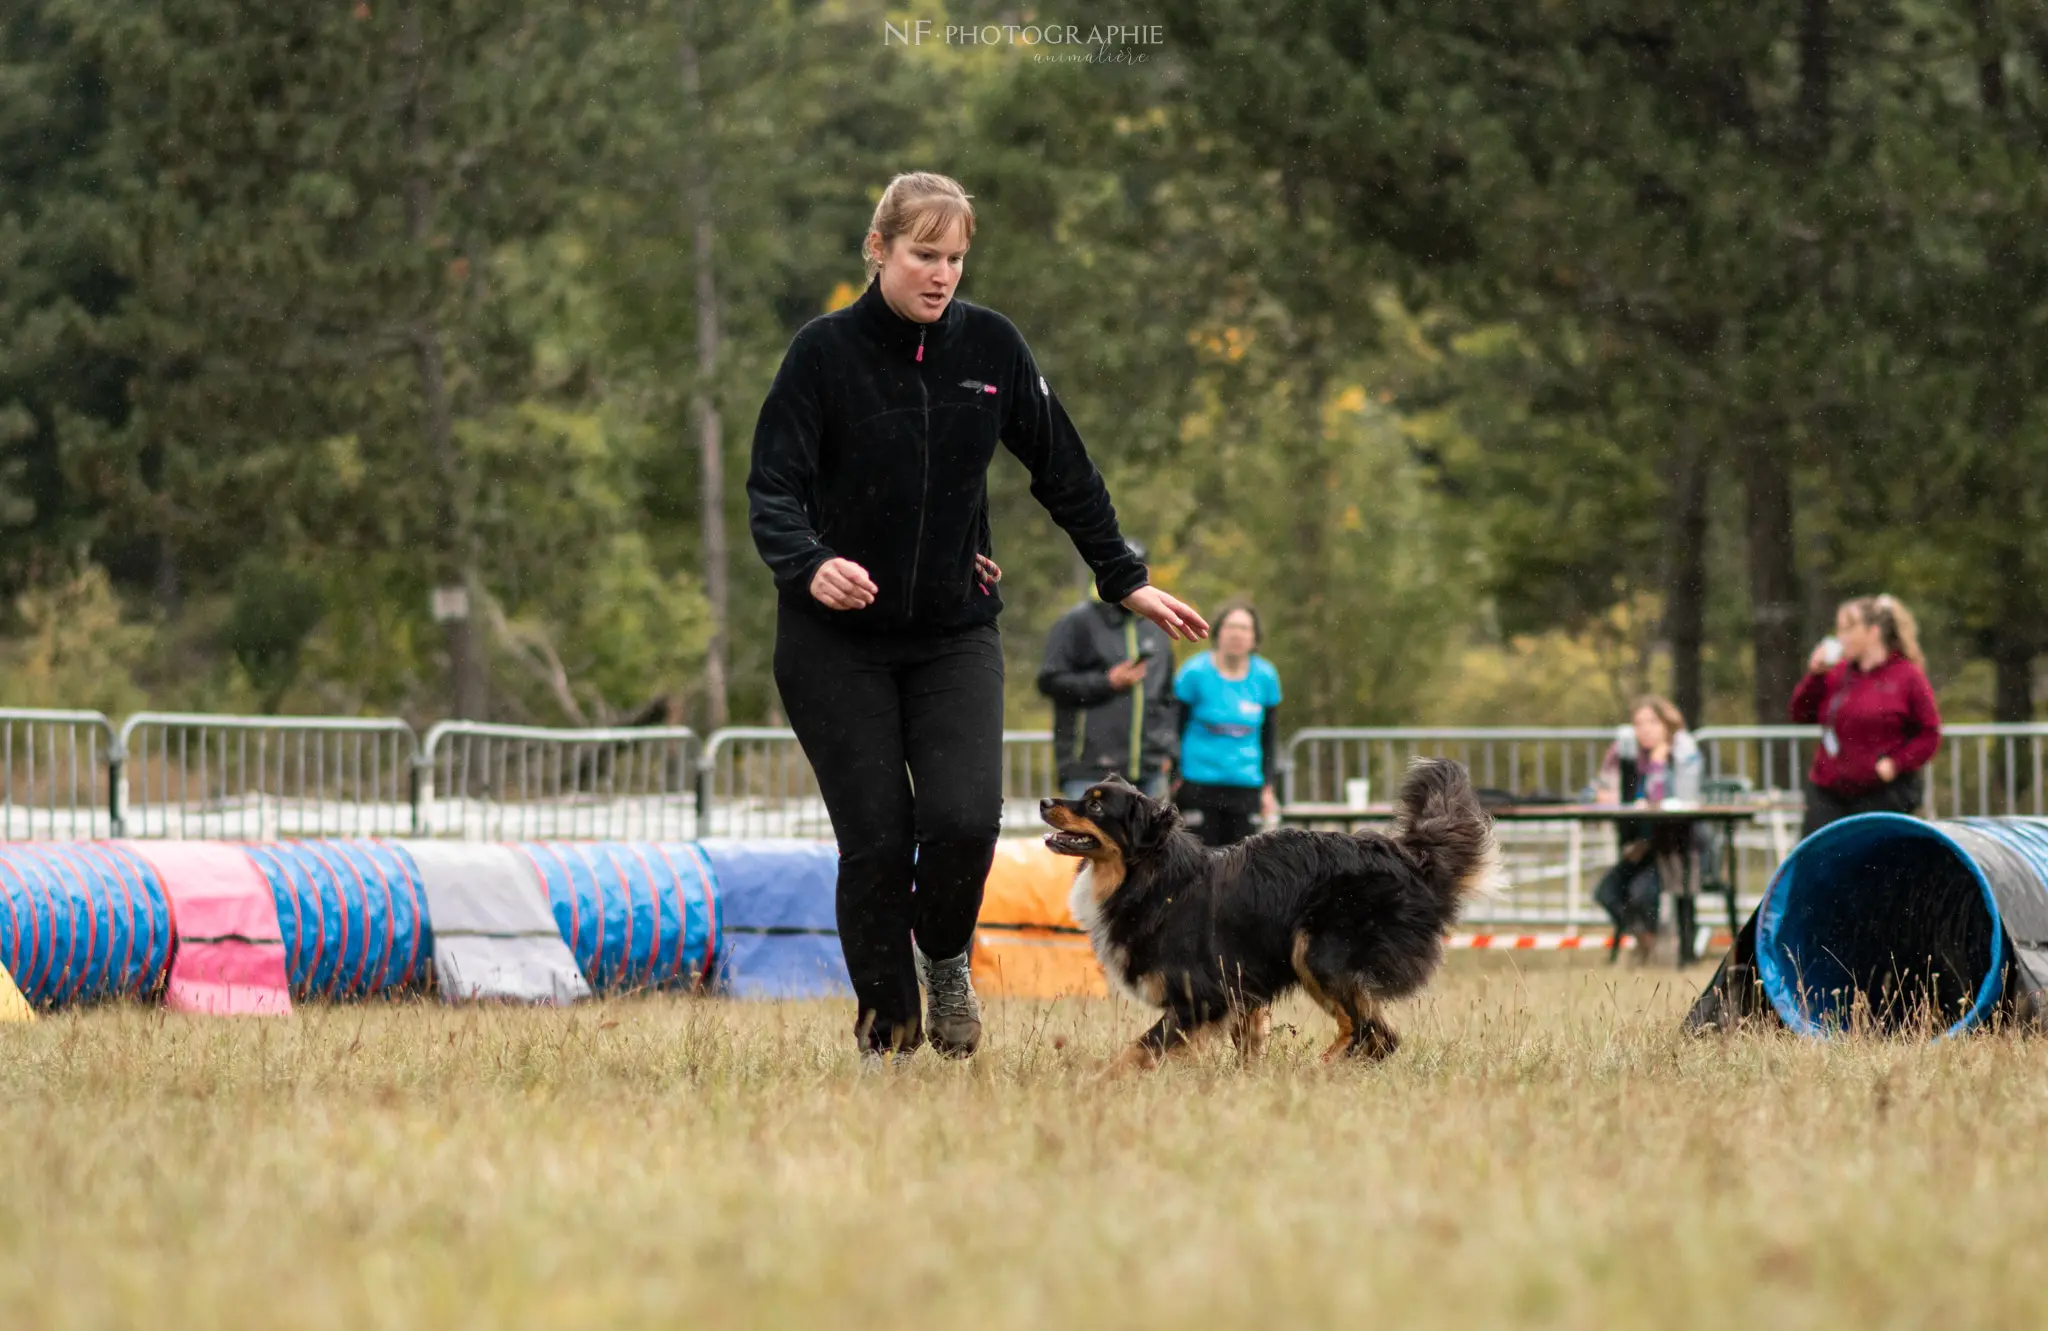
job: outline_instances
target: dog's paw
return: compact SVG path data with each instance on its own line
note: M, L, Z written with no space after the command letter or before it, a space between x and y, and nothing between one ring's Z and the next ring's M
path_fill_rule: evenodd
M1154 1069L1159 1065L1160 1057L1156 1051L1143 1044L1132 1044L1105 1062L1097 1075L1099 1080L1108 1082Z

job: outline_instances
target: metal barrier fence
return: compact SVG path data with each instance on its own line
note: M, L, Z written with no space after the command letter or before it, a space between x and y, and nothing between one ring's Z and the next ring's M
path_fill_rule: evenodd
M1384 805L1391 797L1408 762L1415 757L1448 757L1466 764L1476 784L1523 796L1573 799L1591 795L1617 728L1310 728L1290 737L1282 779L1286 803L1297 805ZM1617 860L1618 848L1612 830L1563 821L1498 823L1506 890L1497 898L1476 902L1465 912L1466 923L1481 927L1606 928L1605 917L1591 899L1591 886ZM1772 871L1797 838L1799 814L1790 804L1819 733L1812 727L1705 728L1697 732L1709 778L1738 784L1759 807L1757 822L1737 826L1733 866L1744 915L1753 908ZM1720 924L1718 901L1702 904L1702 919Z
M1296 732L1286 743L1281 797L1285 804L1362 803L1391 798L1409 761L1417 757L1452 758L1466 765L1475 784L1525 794L1571 795L1592 783L1615 732L1612 728L1522 729L1437 728L1309 728Z
M0 840L91 839L113 834L117 820L107 766L117 740L109 720L97 712L0 709Z
M2044 815L2044 749L2048 744L2048 725L1957 724L1944 727L1943 746L1927 769L1927 815L1933 817Z
M1449 757L1466 763L1476 783L1524 795L1580 796L1593 788L1602 761L1617 732L1614 728L1482 729L1309 728L1289 737L1284 789L1286 803L1353 803L1360 792L1382 799L1391 794L1408 760L1415 756ZM2048 804L2044 781L2044 751L2048 751L2048 724L1953 724L1944 726L1942 747L1926 770L1924 813L1931 817L2041 815ZM1799 795L1820 734L1818 726L1706 726L1695 732L1709 779L1732 780L1761 795ZM1348 784L1360 780L1368 783L1364 793Z
M734 727L715 731L706 746L699 776L698 817L706 836L831 838L831 825L810 766L790 729ZM1002 749L1003 829L1013 831L1038 826L1037 799L1058 792L1049 731L1005 730Z
M702 739L684 727L569 731L456 722L435 726L421 743L403 720L141 713L116 728L98 712L0 709L0 839L84 839L110 836L260 838L326 835L407 835L477 839L772 837L829 838L830 825L810 767L787 729L732 727ZM1413 756L1448 756L1466 763L1478 784L1516 793L1577 796L1593 785L1614 728L1305 729L1288 738L1282 786L1288 804L1384 803ZM1746 898L1753 899L1797 835L1797 794L1819 734L1813 726L1705 727L1696 732L1710 778L1733 781L1760 804L1758 820L1741 828L1737 846ZM2048 725L1953 724L1927 774L1923 812L1931 816L2048 814ZM1472 916L1476 924L1598 925L1586 887L1614 858L1612 840L1544 822L1501 825L1510 891ZM1037 831L1037 798L1056 791L1057 771L1047 731L1008 731L1002 744L1003 827L1011 835Z
M116 835L140 838L270 839L284 837L406 835L415 832L413 784L419 748L410 726L395 718L240 717L200 714L140 713L127 718L118 732L111 780Z
M697 802L698 736L686 727L557 730L456 721L437 724L427 734L420 757L412 831L417 835L482 840L576 839L685 841L697 839L699 826Z

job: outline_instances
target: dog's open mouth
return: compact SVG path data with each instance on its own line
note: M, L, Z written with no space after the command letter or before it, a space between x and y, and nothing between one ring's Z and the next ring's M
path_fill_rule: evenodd
M1098 848L1101 843L1096 837L1082 833L1056 830L1044 837L1044 844L1056 854L1082 856Z

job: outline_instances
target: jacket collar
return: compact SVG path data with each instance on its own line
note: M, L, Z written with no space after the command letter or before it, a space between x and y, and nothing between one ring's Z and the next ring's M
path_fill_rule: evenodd
M922 340L927 350L945 343L958 329L962 320L961 302L957 291L938 320L928 324L905 318L890 307L880 291L878 279L872 279L853 307L854 315L862 328L883 347L912 356Z
M1908 659L1898 652L1888 652L1886 658L1878 666L1865 670L1858 661L1850 660L1843 662L1846 666L1845 677L1869 679L1885 673Z

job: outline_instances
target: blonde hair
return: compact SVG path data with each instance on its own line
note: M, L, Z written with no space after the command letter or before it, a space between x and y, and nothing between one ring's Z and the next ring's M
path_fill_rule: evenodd
M1641 711L1648 709L1654 712L1665 726L1668 738L1675 740L1678 735L1686 729L1685 719L1681 710L1670 700L1660 695L1641 695L1630 708L1629 715L1631 722Z
M1859 598L1846 602L1844 608L1852 610L1863 625L1878 628L1889 651L1912 661L1916 666L1925 667L1925 660L1919 645L1916 620L1904 604L1888 593Z
M887 186L874 212L869 232L880 236L880 248L883 252L899 237L907 234L916 241L929 242L940 239L955 222L961 223L966 238L971 241L976 226L971 197L952 177L930 172L912 172L897 174ZM871 281L880 268L881 256L864 235L861 247L868 277Z

